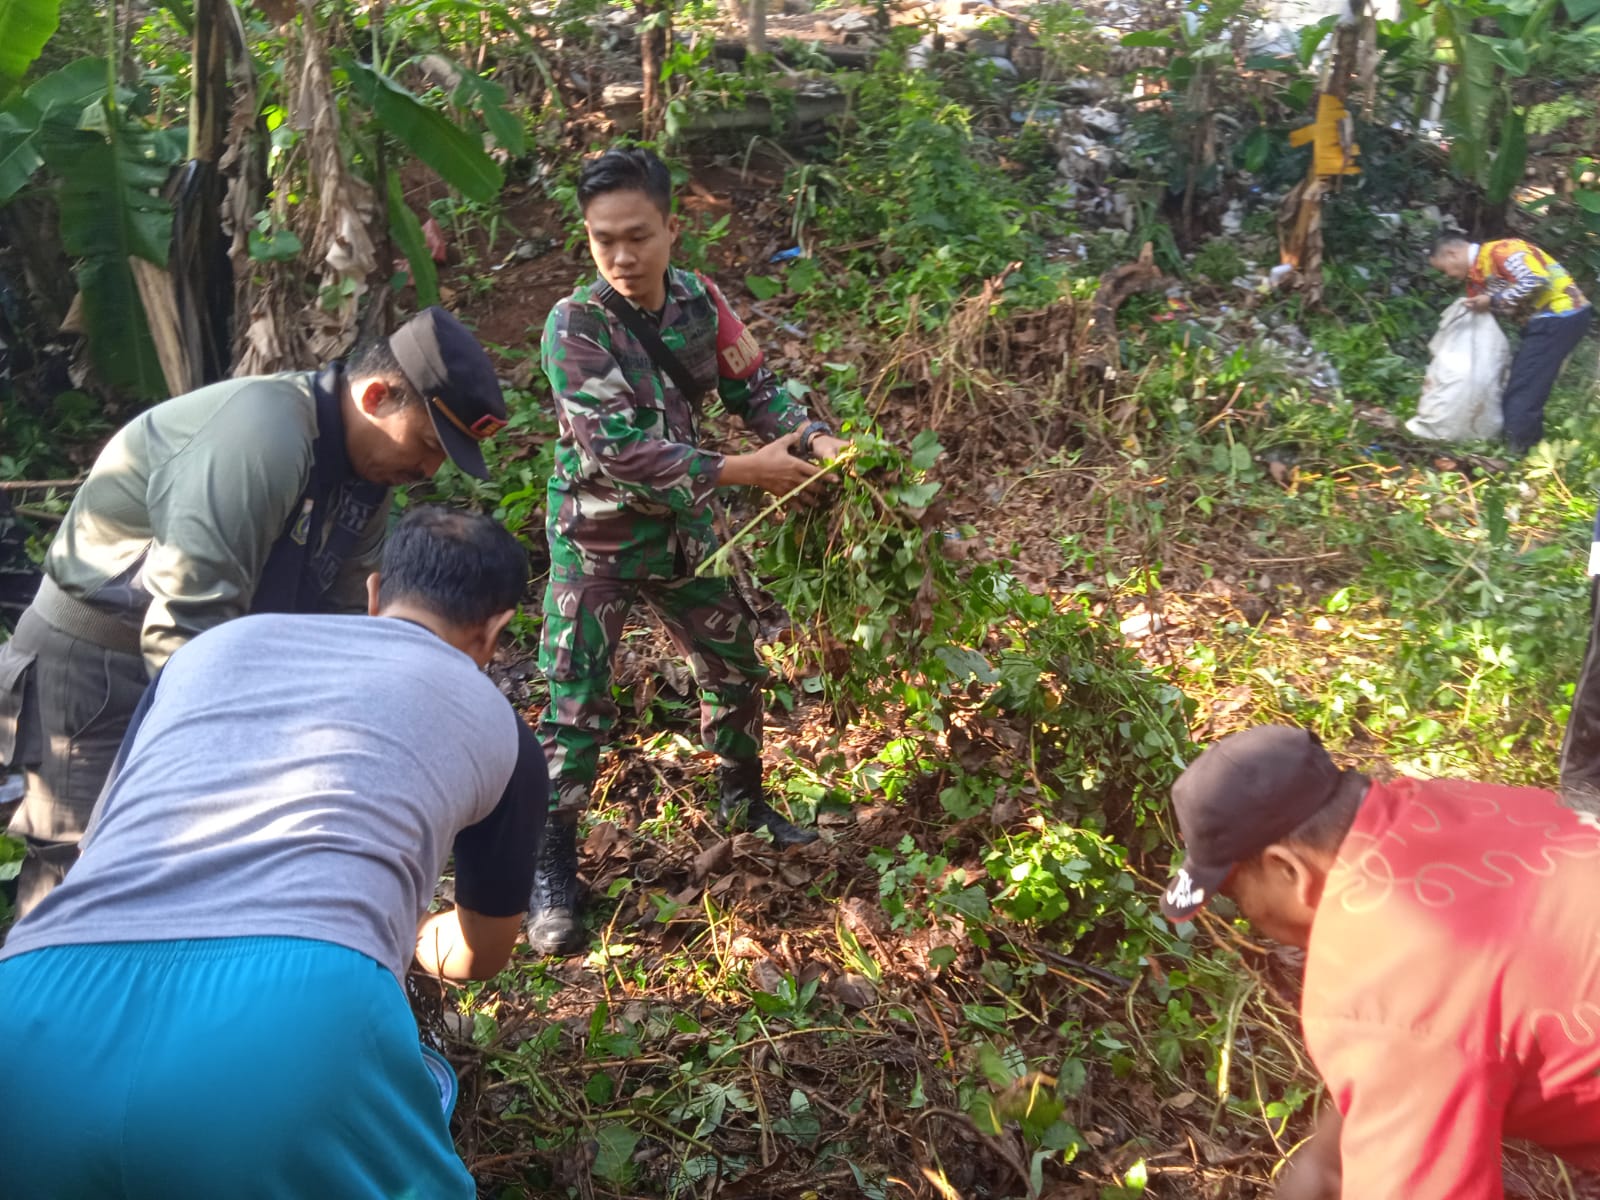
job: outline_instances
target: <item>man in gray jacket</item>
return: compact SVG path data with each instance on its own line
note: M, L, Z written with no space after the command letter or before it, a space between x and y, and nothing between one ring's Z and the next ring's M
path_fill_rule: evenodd
M448 457L473 476L488 477L479 443L505 424L505 404L490 360L466 328L442 309L430 308L344 366L218 383L154 406L114 434L78 492L48 552L39 593L0 652L0 762L23 769L27 790L8 830L27 844L16 896L19 917L32 909L64 876L146 682L181 645L205 630L250 612L364 612L366 579L379 562L393 487L429 479Z

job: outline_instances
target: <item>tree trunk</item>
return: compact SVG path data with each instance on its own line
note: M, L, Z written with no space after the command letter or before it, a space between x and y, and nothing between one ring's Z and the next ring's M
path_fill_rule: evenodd
M1323 284L1322 265L1323 251L1321 209L1323 199L1339 176L1322 176L1317 173L1317 156L1313 146L1312 161L1305 179L1288 193L1280 209L1277 220L1280 245L1280 261L1298 271L1300 285L1309 303L1314 306L1321 303ZM1357 69L1365 0L1347 0L1346 12L1335 29L1328 77L1321 92L1346 104L1350 93L1352 78ZM1345 146L1346 160L1353 150Z
M1352 79L1357 69L1364 0L1349 0L1347 13L1334 30L1334 48L1331 57L1329 81L1324 90L1348 104Z
M380 126L373 131L376 199L374 229L376 236L376 261L368 280L372 298L357 338L357 345L374 336L386 336L394 329L393 298L389 281L395 272L396 256L389 217L391 184L398 183L398 173L391 179L388 137ZM385 0L376 0L369 12L372 63L380 64L385 61L381 42L386 13Z
M748 0L747 21L747 45L751 54L767 54L766 21L766 0Z
M660 72L670 38L671 0L641 0L640 11L645 25L640 38L642 77L642 132L646 138L656 138L663 127L666 99L661 87Z
M1079 370L1103 382L1114 378L1120 359L1119 337L1116 319L1117 312L1125 300L1136 293L1157 290L1165 286L1168 282L1153 260L1153 246L1146 242L1136 262L1125 264L1103 274L1091 303L1091 316L1075 363Z
M1195 212L1196 193L1199 180L1212 164L1215 154L1215 130L1210 93L1211 71L1209 64L1202 62L1197 67L1190 83L1183 110L1183 123L1187 126L1186 137L1187 144L1185 186L1180 213L1181 235L1185 246L1194 245L1197 239Z
M175 212L169 265L171 306L166 310L175 327L168 332L168 353L162 358L170 390L179 393L225 377L230 364L233 279L221 217L223 186L218 165L226 146L230 114L230 67L244 52L243 38L229 0L196 0L192 31L192 76L188 160L168 188ZM147 273L142 286L166 294L161 284ZM152 335L161 341L151 312Z

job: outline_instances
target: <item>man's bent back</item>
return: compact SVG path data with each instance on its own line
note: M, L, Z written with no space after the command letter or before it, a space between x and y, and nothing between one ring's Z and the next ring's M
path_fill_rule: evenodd
M471 1197L473 1192L424 1061L400 979L412 961L451 978L492 974L505 964L521 921L549 791L539 743L482 671L526 581L526 560L510 535L482 516L415 509L394 533L370 592L374 616L258 615L227 623L178 650L145 696L71 874L17 925L0 955L0 1055L27 1096L0 1125L7 1194L56 1198L309 1197ZM457 909L427 916L439 872L454 851Z

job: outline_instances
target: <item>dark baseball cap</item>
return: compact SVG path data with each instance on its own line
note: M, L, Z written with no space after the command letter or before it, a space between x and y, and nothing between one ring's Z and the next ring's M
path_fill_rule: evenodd
M1343 775L1313 733L1302 728L1263 725L1229 735L1209 746L1180 776L1172 788L1172 802L1187 856L1162 897L1162 912L1173 921L1188 920L1216 894L1234 867L1288 835L1327 804L1338 791Z
M479 342L456 317L436 305L419 312L391 335L389 344L405 376L425 401L436 432L448 456L458 467L481 480L490 476L479 444L507 425L507 411L493 364Z

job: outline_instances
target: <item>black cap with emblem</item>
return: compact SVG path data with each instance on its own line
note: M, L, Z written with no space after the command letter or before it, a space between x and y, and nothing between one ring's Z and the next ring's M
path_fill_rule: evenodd
M422 311L394 332L388 342L406 378L424 400L444 450L458 467L479 479L489 479L488 470L479 444L505 426L508 415L494 366L478 341L456 317L436 305Z
M1172 801L1187 856L1162 897L1162 912L1173 921L1188 920L1217 892L1237 863L1248 860L1295 830L1331 800L1338 791L1343 775L1311 731L1295 727L1259 726L1227 736L1207 748L1181 775L1172 788Z

